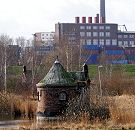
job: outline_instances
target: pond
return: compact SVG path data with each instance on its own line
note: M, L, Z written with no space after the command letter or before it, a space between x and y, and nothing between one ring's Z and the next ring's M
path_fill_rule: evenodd
M22 126L30 126L33 122L33 120L29 120L20 118L14 118L13 116L5 115L0 115L0 129L10 129L8 128L13 129L18 129Z

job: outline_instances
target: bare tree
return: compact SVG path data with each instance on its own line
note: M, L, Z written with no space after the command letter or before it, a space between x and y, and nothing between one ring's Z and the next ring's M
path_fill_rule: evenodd
M70 71L76 71L80 69L79 66L80 68L80 52L81 54L80 48L81 50L80 42L78 42L76 38L76 40L73 40L73 38L71 34L71 37L65 34L66 35L63 35L61 39L57 40L57 37L55 37L55 41L57 41L57 45L55 46L57 46L56 51L59 52L58 55L59 56L61 61L62 61L62 63L67 70ZM72 32L70 33L72 34Z
M19 45L23 50L25 46L25 44L26 39L25 38L21 36L21 37L16 38L16 44Z

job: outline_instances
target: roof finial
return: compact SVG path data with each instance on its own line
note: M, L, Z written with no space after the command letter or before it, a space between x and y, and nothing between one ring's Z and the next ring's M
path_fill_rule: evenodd
M55 61L55 63L60 63L58 57L58 55Z

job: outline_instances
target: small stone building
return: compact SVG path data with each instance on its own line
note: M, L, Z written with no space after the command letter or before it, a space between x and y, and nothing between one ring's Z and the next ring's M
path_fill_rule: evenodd
M88 78L88 69L87 65L84 65L84 67L83 71L77 72L67 72L60 63L57 58L50 70L44 78L36 85L37 87L38 97L37 116L46 117L54 117L60 115L66 110L69 100L73 99L74 98L80 94L82 89L83 88L87 86L87 82L86 81Z

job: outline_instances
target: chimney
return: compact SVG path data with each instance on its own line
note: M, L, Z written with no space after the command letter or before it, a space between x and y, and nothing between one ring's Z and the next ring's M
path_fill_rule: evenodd
M105 17L100 17L100 23L105 23Z
M99 14L97 14L96 18L97 16L97 23L99 23Z
M94 17L94 23L97 23L97 17Z
M79 17L75 17L75 23L79 23L80 22L80 18Z
M94 16L94 23L99 23L99 14L97 14L95 18Z
M92 23L92 17L88 17L88 23Z
M100 23L105 23L106 22L105 11L105 0L100 0Z
M86 23L86 17L82 17L82 23Z

